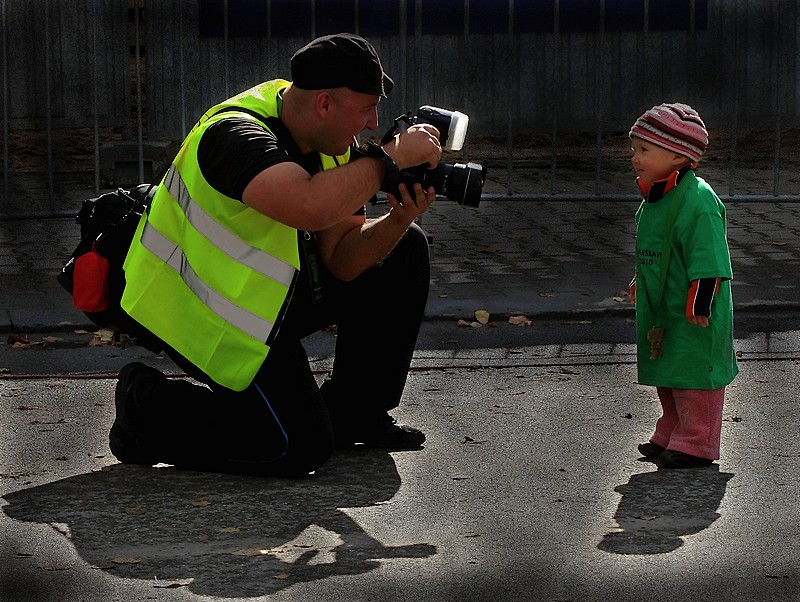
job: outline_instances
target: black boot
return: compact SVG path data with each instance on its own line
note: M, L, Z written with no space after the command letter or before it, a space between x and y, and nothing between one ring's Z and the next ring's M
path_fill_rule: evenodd
M148 425L143 422L142 396L166 378L161 372L140 362L134 362L123 367L119 374L115 395L116 417L109 432L109 446L114 456L122 463L153 465L159 461L154 446L147 435Z

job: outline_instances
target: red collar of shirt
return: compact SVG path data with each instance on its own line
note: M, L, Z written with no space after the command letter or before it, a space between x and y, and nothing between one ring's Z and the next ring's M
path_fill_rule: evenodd
M638 176L636 182L644 198L648 202L655 202L659 200L678 185L678 184L691 167L687 166L679 170L674 172L664 179L648 183L642 181Z

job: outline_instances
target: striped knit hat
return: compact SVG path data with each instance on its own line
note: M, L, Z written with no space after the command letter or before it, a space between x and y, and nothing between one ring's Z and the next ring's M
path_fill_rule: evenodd
M699 161L708 145L708 133L704 123L697 112L688 105L680 103L670 103L656 106L652 108L639 117L629 132L629 137L636 137L686 157L695 163Z

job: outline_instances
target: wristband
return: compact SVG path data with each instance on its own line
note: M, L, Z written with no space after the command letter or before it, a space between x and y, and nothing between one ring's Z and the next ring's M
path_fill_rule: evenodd
M380 144L370 140L366 141L359 145L358 150L362 156L381 159L384 161L385 171L380 189L385 192L396 190L401 178L401 172L392 157L388 155Z

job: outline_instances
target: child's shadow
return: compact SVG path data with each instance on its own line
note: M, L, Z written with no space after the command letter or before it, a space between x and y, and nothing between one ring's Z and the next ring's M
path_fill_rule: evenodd
M115 465L100 472L79 475L4 496L7 503L2 509L9 517L20 521L66 525L59 530L68 537L84 561L115 576L146 580L174 580L198 594L226 597L265 596L300 582L309 582L334 576L364 574L379 567L381 560L395 558L426 558L436 553L435 546L425 543L386 545L371 535L345 510L386 504L399 490L400 478L390 453L377 450L355 451L334 456L316 475L300 479L272 479L124 465ZM398 519L389 505L383 513L382 521Z
M720 473L717 464L701 468L662 470L633 475L627 484L620 485L614 490L623 495L614 517L622 531L608 532L597 547L602 550L613 553L646 555L670 552L683 545L683 536L697 533L711 525L721 515L716 512L724 495L727 483L734 475L730 473Z

